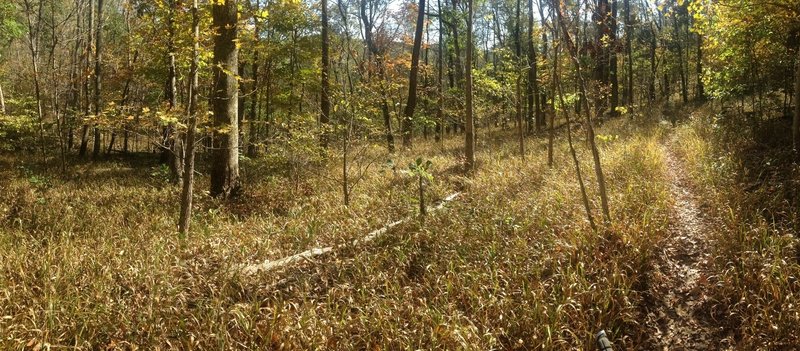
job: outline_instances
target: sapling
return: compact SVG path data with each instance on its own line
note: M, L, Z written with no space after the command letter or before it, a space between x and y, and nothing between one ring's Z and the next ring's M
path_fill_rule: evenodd
M425 161L421 158L417 158L415 161L409 164L409 170L410 174L414 175L418 178L419 192L419 211L421 216L426 216L426 207L425 203L424 190L427 183L432 181L433 177L429 170L431 169L432 163L430 160Z

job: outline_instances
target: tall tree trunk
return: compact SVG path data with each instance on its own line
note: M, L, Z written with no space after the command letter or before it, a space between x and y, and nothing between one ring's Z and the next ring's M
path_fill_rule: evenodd
M184 159L183 172L180 214L178 226L179 226L179 233L184 236L188 233L191 221L193 189L195 150L195 142L196 124L198 77L199 49L199 25L198 0L194 0L192 8L193 40L192 61L190 71L190 76L188 122L185 143L185 155Z
M534 120L538 132L545 123L542 111L539 90L538 74L537 55L536 47L534 39L534 23L533 0L528 0L528 66L528 79L527 92L528 114L528 121Z
M327 147L329 136L329 128L330 102L329 93L330 89L329 76L329 64L330 66L329 50L328 17L327 0L321 0L322 22L321 34L322 38L321 77L321 91L320 104L321 108L320 121L322 131L320 140L323 147Z
M443 35L444 29L442 21L443 12L442 11L441 0L437 0L437 8L439 12L438 21L438 31L439 39L438 44L437 67L437 99L436 124L436 141L443 141L444 135L443 101L443 71L444 69L443 64L445 52L444 40Z
M656 92L655 83L657 79L656 53L657 41L657 32L653 24L651 24L649 49L650 69L650 75L648 83L648 97L651 102L656 99Z
M83 46L82 33L82 10L83 2L80 0L75 0L76 17L76 23L74 29L74 45L71 57L70 82L71 80L70 93L70 101L72 110L66 122L68 130L67 150L72 150L74 145L74 126L76 117L80 110L81 88L80 81L86 76L81 73L81 65L82 65L80 53Z
M239 140L243 140L244 136L243 135L244 132L243 129L245 115L246 97L246 85L243 83L238 84L238 92L237 103L240 108L237 108L237 126L239 136ZM246 78L247 68L246 70L247 63L244 58L238 61L237 75L237 79L243 82L247 80ZM239 55L243 57L246 57L246 55ZM241 147L241 142L239 146Z
M94 84L94 106L96 119L100 117L102 110L101 100L102 68L102 52L103 48L102 43L103 36L102 34L104 22L103 15L103 10L104 0L98 0L97 11L97 32L95 36L95 61ZM99 124L95 122L94 131L93 158L99 157L101 149L100 132Z
M524 160L525 156L525 128L523 120L522 106L523 102L521 93L522 75L521 31L521 0L517 0L515 4L514 39L515 68L519 70L516 75L515 96L515 115L518 131L519 149L520 155ZM527 122L529 131L533 123L533 115L529 113Z
M425 0L419 0L418 9L418 14L416 24L414 42L412 50L411 66L409 74L409 88L407 102L404 111L402 125L403 148L410 148L412 141L413 117L417 102L417 90L419 63L420 52L424 26L425 4Z
M238 136L237 112L238 106L238 83L233 72L238 72L238 51L236 43L238 29L237 24L238 15L237 10L238 0L224 0L224 2L214 2L212 9L213 28L217 31L214 40L212 75L213 83L212 90L213 128L213 140L211 179L210 194L215 197L227 198L234 194L239 189Z
M602 169L599 151L596 144L594 131L590 114L590 107L587 99L583 98L583 107L587 132L587 137L593 157L595 173L598 184L598 188L600 195L602 212L603 210L604 219L607 223L611 222L605 179ZM566 27L560 7L558 7L558 19L565 42L569 50L571 58L576 68L580 92L582 96L586 96L586 84L582 73L582 69L577 50Z
M458 21L459 16L454 16L452 26L452 36L454 48L454 53L455 77L456 84L460 86L463 81L464 67L461 62L461 50L459 37L458 24L461 21ZM458 0L451 0L452 9L453 13L458 13Z
M551 78L551 92L553 100L549 107L549 111L548 146L548 167L553 169L554 163L554 147L556 110L555 97L557 93L557 88L559 83L556 78L559 71L559 55L560 47L558 31L558 27L555 25L551 27L552 33L553 50L552 54L553 68L553 74ZM544 13L541 9L541 4L545 1L539 1L540 15L544 24ZM550 13L552 17L555 17L555 11L551 5L550 7ZM566 110L566 106L562 104L562 109Z
M688 103L688 93L687 80L686 73L684 69L684 60L682 39L680 35L680 29L679 18L677 13L673 19L673 21L675 32L676 40L675 40L678 52L678 64L681 87L681 94L682 100L684 104Z
M617 109L616 109L619 104L619 91L618 68L617 39L617 0L612 0L611 9L611 16L609 20L610 24L610 44L609 53L610 57L609 64L610 94L610 112L613 117L618 115Z
M126 72L127 76L120 101L119 107L121 112L123 112L123 118L126 111L127 113L127 106L129 98L131 84L133 79L133 64L138 57L138 50L131 56L131 50L130 41L128 41L126 49ZM128 130L129 124L126 120L123 124L123 152L128 153ZM128 32L126 36L131 37L130 26L130 22L128 16L128 11L124 7L123 11L123 15L125 18L126 28ZM107 154L109 154L113 151L114 141L117 132L113 132L112 137L107 150Z
M475 139L473 101L472 61L473 45L473 0L467 0L468 11L467 22L467 38L465 74L465 97L466 109L465 142L465 148L466 158L465 169L470 172L474 170L475 162Z
M25 12L28 29L28 46L30 51L33 73L37 115L39 124L39 135L41 151L42 163L46 165L46 157L44 133L44 119L42 103L42 97L39 70L39 40L41 35L41 31L43 10L43 3L39 1L35 15L36 17L35 23L31 18L34 14L33 4L28 0L24 0Z
M596 231L596 227L581 170L580 163L577 157L571 134L571 121L569 116L570 112L564 100L564 94L560 78L560 63L558 55L561 44L558 33L558 25L563 21L560 8L555 8L560 5L553 0L551 3L555 13L557 23L554 24L554 41L553 66L553 94L557 94L566 121L567 137L570 153L576 172L576 177L578 181L582 201L588 221L592 229ZM553 115L557 111L554 103ZM551 134L553 127L551 122Z
M793 144L795 152L800 156L800 49L798 49L796 54L797 56L796 60L795 81L794 94L795 102L795 106L794 110L792 130Z
M248 134L247 153L248 157L254 157L258 154L257 142L258 120L259 118L258 109L260 102L260 82L259 71L260 69L259 48L255 47L253 55L252 73L253 79L251 94L252 94L248 116L249 126ZM254 38L256 43L260 41L261 23L259 14L253 17L254 23ZM260 0L256 0L254 12L258 14L260 11ZM325 26L327 31L327 23Z
M703 43L703 39L702 35L698 33L697 35L696 70L696 79L695 98L699 101L705 101L706 97L704 88L704 84L702 79L703 73L703 53L702 49Z
M94 36L94 7L93 0L88 0L89 11L88 18L86 50L84 56L84 69L88 72L91 66L90 63L92 61ZM85 117L89 117L91 113L91 103L89 98L90 92L90 84L88 78L83 78L84 90L84 113ZM79 150L79 156L83 157L86 155L88 148L88 131L89 127L88 123L84 123L82 127L81 136L81 144Z
M634 79L633 70L632 41L632 34L633 26L631 25L630 6L630 0L624 0L625 24L625 46L627 69L627 83L625 89L625 103L628 105L634 105L634 96L633 83Z
M0 85L0 115L4 115L6 114L6 110L4 94L3 95L2 85Z
M378 72L378 76L381 82L380 86L381 102L381 109L386 131L387 148L390 153L394 153L394 139L392 129L391 117L387 100L385 67L384 59L384 48L379 48L373 37L373 31L374 25L369 14L367 12L367 5L372 3L367 0L360 0L360 14L364 27L364 33L369 55L374 61L377 67Z
M597 101L595 108L595 114L602 117L608 106L608 98L607 94L609 87L609 72L610 45L609 40L611 37L609 22L611 15L611 9L609 5L609 0L597 0L595 12L593 14L592 19L596 26L594 45L595 49L594 60L594 79L596 83ZM582 99L589 98L585 94Z
M167 62L168 73L165 88L165 95L168 105L168 111L173 112L177 105L177 84L176 49L175 40L176 32L175 17L177 14L177 0L169 0L169 12L167 18L167 32L168 38L166 64ZM180 151L180 142L174 134L176 133L176 127L174 123L169 123L163 130L161 150L161 161L167 164L169 168L171 181L174 183L179 183L181 170Z
M56 131L59 147L61 169L62 173L66 172L66 144L64 139L62 115L59 106L59 86L57 76L58 70L56 66L56 53L58 46L57 23L56 18L55 3L51 1L50 5L51 43L49 56L51 67L50 77L51 81L51 109L53 117L56 123Z

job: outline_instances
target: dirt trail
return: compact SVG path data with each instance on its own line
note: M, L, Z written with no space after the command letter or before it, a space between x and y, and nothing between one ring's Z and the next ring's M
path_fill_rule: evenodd
M652 276L645 325L650 330L652 350L719 350L729 348L722 340L719 329L709 316L705 305L707 298L704 292L706 281L705 269L709 259L709 243L706 236L711 225L701 209L697 196L692 189L682 161L671 151L674 141L662 147L666 160L671 192L674 202L670 237L661 246Z

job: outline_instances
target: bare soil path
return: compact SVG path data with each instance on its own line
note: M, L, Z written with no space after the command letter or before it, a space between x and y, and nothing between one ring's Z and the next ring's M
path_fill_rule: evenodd
M721 330L709 316L705 291L707 281L705 272L710 258L708 234L712 222L704 214L700 200L691 187L690 180L682 161L672 151L675 140L664 143L662 147L666 162L671 194L674 200L674 206L670 231L670 236L661 246L650 281L650 289L647 303L645 324L651 335L650 345L652 350L721 350L729 348L721 336Z

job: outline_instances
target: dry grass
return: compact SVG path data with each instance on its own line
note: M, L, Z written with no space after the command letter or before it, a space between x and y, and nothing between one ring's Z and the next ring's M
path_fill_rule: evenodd
M755 127L740 124L733 115L716 115L707 107L694 113L695 120L679 129L678 137L681 153L692 167L692 175L699 189L706 196L708 213L719 220L714 233L712 273L709 280L714 300L710 307L712 315L726 323L738 345L746 349L791 349L800 345L800 283L800 242L797 238L800 190L800 166L791 159L788 120L768 120Z
M314 246L346 242L390 221L414 213L415 182L381 165L386 160L379 148L363 153L362 161L378 160L355 190L351 207L342 207L336 156L325 162L275 156L245 162L246 195L234 204L222 205L198 193L193 233L182 243L175 233L177 189L167 184L152 165L119 161L76 165L71 177L39 176L23 158L1 158L0 201L0 349L18 349L29 345L73 346L79 349L235 349L258 348L293 349L589 349L594 331L605 327L616 343L635 348L645 339L639 328L641 292L648 287L647 277L654 248L666 233L670 202L659 144L662 128L619 120L607 124L597 132L620 137L601 145L610 191L614 223L596 234L585 221L572 166L563 142L557 144L556 168L549 170L545 163L544 139L529 140L527 161L516 156L514 137L500 131L479 136L479 173L472 179L458 173L460 137L448 139L443 145L419 142L415 150L396 156L396 165L404 165L418 155L433 160L435 181L428 194L434 199L459 188L467 194L447 209L403 225L371 244L348 247L317 261L254 277L230 276L229 269L240 264L281 257ZM580 153L588 183L594 185L589 154ZM200 177L198 188L205 189L207 179Z

